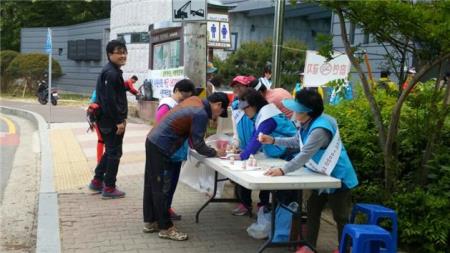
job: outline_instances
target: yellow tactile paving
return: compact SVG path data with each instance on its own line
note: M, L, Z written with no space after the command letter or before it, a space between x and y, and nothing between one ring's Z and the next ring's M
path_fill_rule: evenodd
M92 174L85 156L71 129L53 129L51 132L51 142L53 158L54 172L56 192L76 190L81 187L87 185L92 176Z

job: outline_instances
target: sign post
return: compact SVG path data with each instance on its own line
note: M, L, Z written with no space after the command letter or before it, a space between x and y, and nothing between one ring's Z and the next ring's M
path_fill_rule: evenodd
M49 57L48 62L48 95L49 115L49 119L48 126L50 129L51 117L51 107L52 105L51 100L52 92L51 94L52 86L52 32L50 28L48 28L45 47L46 54L47 52Z
M306 56L305 66L304 73L304 87L315 87L322 86L331 81L339 79L343 79L347 80L348 74L351 68L351 64L349 59L347 55L336 52L334 52L333 58L331 61L327 61L323 56L319 55L317 51L308 50Z
M206 0L172 0L172 12L173 10L172 21L174 22L197 21L205 21L207 16L207 5Z
M206 56L207 46L207 27L206 23L207 13L207 0L172 0L172 22L183 22L183 65L187 67L183 70L186 77L193 81L196 86L203 88L203 92L199 95L206 94L206 72L207 60Z

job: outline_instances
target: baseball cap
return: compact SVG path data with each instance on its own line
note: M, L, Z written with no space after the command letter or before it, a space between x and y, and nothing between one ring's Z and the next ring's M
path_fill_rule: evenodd
M251 82L255 80L256 78L252 76L247 76L239 75L234 78L230 84L231 87L238 84L245 86L249 86Z
M303 112L312 112L313 110L305 106L294 99L284 99L283 101L282 99L282 104L288 109L290 110L298 113Z
M214 103L218 102L222 102L222 107L223 111L221 115L219 116L224 118L228 117L228 110L227 108L229 104L229 100L227 95L225 93L221 92L214 92L214 93L209 96L208 96L207 100L210 102Z

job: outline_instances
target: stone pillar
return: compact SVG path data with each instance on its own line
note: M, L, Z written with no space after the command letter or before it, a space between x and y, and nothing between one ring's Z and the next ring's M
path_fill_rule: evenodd
M206 23L196 22L186 22L183 26L183 36L184 40L183 47L183 58L184 72L186 77L193 81L196 87L200 87L204 89L202 93L204 97L206 93L206 76L207 54L207 27Z

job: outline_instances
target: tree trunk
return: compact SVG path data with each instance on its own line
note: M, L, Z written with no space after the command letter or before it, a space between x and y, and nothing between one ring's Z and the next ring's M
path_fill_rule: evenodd
M385 154L392 154L393 144L396 138L398 131L398 126L400 118L401 109L407 97L412 89L421 78L430 71L433 67L450 58L450 53L448 53L439 57L431 63L426 63L414 77L408 85L408 87L401 94L395 105L391 114L390 124L389 125L385 145L384 150ZM389 158L387 161L385 158L385 162L393 162ZM385 165L385 167L391 165ZM393 180L390 181L393 182Z
M338 7L336 9L336 13L338 16L340 21L341 35L342 40L345 47L345 51L351 62L357 71L361 80L364 92L365 95L369 103L373 118L378 131L379 139L379 145L384 154L385 168L385 173L384 171L385 179L385 186L388 185L388 181L390 178L388 171L389 171L386 166L390 160L385 154L384 150L386 139L385 127L384 127L380 110L371 91L370 85L368 81L366 76L360 66L359 62L354 56L349 42L345 25L345 21L342 9Z
M428 139L426 147L424 153L422 161L421 171L419 174L419 183L423 186L427 184L428 169L427 164L430 159L432 154L435 141L439 139L445 120L450 111L449 109L450 101L450 84L448 79L445 85L446 85L446 89L444 97L444 101L441 116L437 111L438 118L435 126L432 128L431 135ZM440 90L437 83L436 90ZM439 84L439 78L437 82Z

